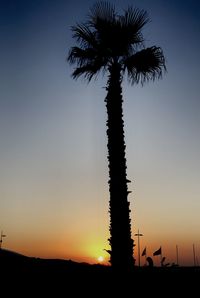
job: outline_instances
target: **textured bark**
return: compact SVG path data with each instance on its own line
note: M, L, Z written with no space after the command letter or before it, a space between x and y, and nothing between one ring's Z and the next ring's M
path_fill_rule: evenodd
M109 242L111 247L110 256L110 261L113 268L121 269L122 268L128 269L132 267L134 263L133 254L133 241L131 238L131 227L130 212L128 198L129 193L127 183L128 183L126 171L125 145L124 136L124 126L122 106L123 101L122 96L120 65L116 63L111 66L109 70L110 72L109 78L106 90L107 90L107 95L105 100L107 109L108 120L107 120L108 152L109 179L110 202L109 200L110 223L110 237Z

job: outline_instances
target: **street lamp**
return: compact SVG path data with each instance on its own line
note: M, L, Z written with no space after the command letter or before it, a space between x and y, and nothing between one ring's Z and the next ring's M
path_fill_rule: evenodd
M138 237L138 264L140 268L140 236L143 236L143 234L139 233L139 229L138 228L138 233L137 233L134 235Z

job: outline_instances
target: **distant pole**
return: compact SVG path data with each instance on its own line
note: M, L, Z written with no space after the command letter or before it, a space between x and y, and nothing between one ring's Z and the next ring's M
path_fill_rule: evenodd
M195 248L194 243L193 245L193 254L194 262L194 266L196 266L196 261Z
M145 266L147 266L147 254L145 254ZM147 253L147 250L146 251Z
M7 236L3 234L3 231L1 231L0 245L0 250L2 247L3 237L5 237Z
M160 258L161 266L163 266L163 261L162 252L162 248L161 246L161 251Z
M138 237L138 265L140 268L140 236L143 236L143 234L139 233L139 229L138 228L138 233L137 233L134 235Z
M178 249L178 245L176 245L176 262L178 266L179 264L179 260Z

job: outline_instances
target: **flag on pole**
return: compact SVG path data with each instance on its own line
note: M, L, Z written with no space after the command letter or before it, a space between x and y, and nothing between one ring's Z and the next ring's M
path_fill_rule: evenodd
M142 253L142 256L146 256L146 247L145 247Z
M153 256L160 255L161 255L162 252L161 247L153 253Z

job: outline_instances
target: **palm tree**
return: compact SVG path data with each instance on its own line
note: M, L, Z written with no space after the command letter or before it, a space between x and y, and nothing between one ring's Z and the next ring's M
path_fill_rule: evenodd
M101 71L108 72L108 80L106 89L107 93L105 100L108 115L107 122L108 149L109 183L110 200L109 201L110 223L110 234L109 243L111 247L110 254L110 261L113 268L122 269L130 269L134 264L133 249L134 245L131 235L131 228L130 211L128 199L128 183L131 181L127 180L125 150L123 113L122 106L122 88L121 86L124 75L126 74L130 83L135 84L141 83L142 85L147 81L162 77L162 74L165 69L165 59L161 48L155 46L144 48L144 40L141 31L145 24L149 22L148 15L146 11L130 7L124 11L124 15L118 15L115 10L115 7L107 2L97 2L90 10L87 21L83 23L79 23L72 27L73 36L79 46L72 47L69 52L68 58L69 64L76 64L76 67L72 74L72 78L76 79L82 76L89 81Z

